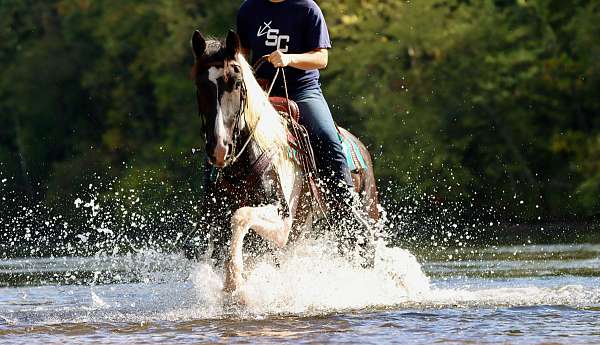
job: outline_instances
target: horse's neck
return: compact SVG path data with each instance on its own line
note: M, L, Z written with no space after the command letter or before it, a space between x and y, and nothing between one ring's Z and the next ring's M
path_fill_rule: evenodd
M251 165L257 160L263 151L258 145L254 139L250 139L250 141L247 147L246 151L244 155L245 157L244 161Z
M257 160L263 152L263 151L253 138L249 139L250 133L248 129L244 128L242 132L236 145L236 149L235 154L240 154L239 158L235 160L235 163L231 165L229 171L231 175L249 174L252 166Z

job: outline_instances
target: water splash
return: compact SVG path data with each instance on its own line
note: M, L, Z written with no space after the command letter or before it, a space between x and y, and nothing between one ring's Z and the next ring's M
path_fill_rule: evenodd
M145 251L129 258L117 256L110 258L83 258L75 260L54 259L70 272L85 268L99 270L106 266L108 261L120 262L120 266L114 266L113 275L120 275L119 281L108 284L60 285L2 288L0 295L0 316L15 326L78 323L113 323L180 322L211 319L270 319L279 315L291 315L304 317L380 310L431 309L448 308L453 309L470 308L474 309L523 306L560 305L575 307L593 307L600 304L600 279L591 277L529 277L525 279L496 279L470 277L429 281L415 257L405 250L398 248L378 247L375 268L362 268L341 257L324 242L306 239L284 250L256 258L247 266L248 274L243 290L246 306L232 304L227 295L222 292L223 272L206 263L190 263L180 256L149 251Z
M241 290L246 306L233 305L223 291L223 272L205 263L190 263L175 251L180 240L197 219L198 202L185 190L171 199L180 201L169 205L146 196L155 194L152 189L138 190L113 186L88 185L87 192L69 199L70 209L52 210L41 204L17 209L14 217L0 221L0 253L7 259L0 261L0 273L6 286L4 296L0 296L0 319L18 323L86 322L93 321L143 322L155 320L189 320L237 317L259 318L274 315L318 315L350 310L388 308L458 306L488 306L549 304L588 305L600 302L600 290L594 286L557 280L555 285L506 280L494 285L489 278L479 285L472 281L492 271L488 278L497 277L499 256L508 262L507 271L514 272L513 266L528 268L527 274L545 269L555 273L559 269L573 273L573 267L564 265L551 270L546 255L527 263L513 260L519 248L505 248L506 253L493 246L493 257L483 260L486 250L473 252L468 246L481 222L477 219L463 225L453 217L454 207L446 205L428 224L417 223L410 217L428 201L419 199L415 203L395 210L389 217L387 242L378 242L374 268L363 268L338 254L336 246L324 240L302 240L274 253L248 258L246 282ZM429 248L423 268L409 251L392 245L399 244ZM597 273L597 250L585 257L593 261L580 266ZM466 273L473 274L465 282L455 278ZM71 294L65 297L54 291L56 287ZM47 258L26 258L46 254ZM18 255L27 256L20 259L11 259ZM580 263L567 262L577 268ZM432 284L424 271L434 279ZM455 248L464 248L468 255ZM13 250L19 244L23 250ZM50 248L45 254L39 250Z
M381 242L377 248L374 268L363 268L354 264L338 254L334 246L323 240L303 240L272 255L265 255L254 260L249 266L245 282L239 293L245 304L243 312L257 315L276 314L295 314L325 312L347 309L357 309L371 306L397 304L429 294L429 281L423 272L415 257L407 251L397 248L388 248ZM226 296L222 295L223 277L222 272L216 271L206 264L201 264L191 273L191 279L201 301L208 305L222 304Z
M103 300L102 298L97 295L93 289L91 289L90 292L92 300L92 308L95 309L106 309L110 307L108 303Z

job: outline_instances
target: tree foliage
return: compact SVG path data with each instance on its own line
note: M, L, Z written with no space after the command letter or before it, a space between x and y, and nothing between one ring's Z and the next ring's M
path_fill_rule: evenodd
M406 185L439 201L450 200L497 210L507 218L533 219L541 214L556 218L589 216L598 213L600 186L600 66L597 61L600 54L600 0L516 0L492 1L438 0L400 1L341 0L319 2L325 14L333 41L329 66L322 76L324 89L337 120L365 139L375 156L377 176L398 186L386 194L402 200ZM239 1L132 0L124 1L61 0L0 2L0 168L4 194L14 193L4 212L22 202L40 202L62 208L91 183L111 181L105 192L118 188L142 190L150 176L162 186L144 199L149 203L168 198L178 189L199 193L201 162L190 150L201 145L193 85L187 77L192 60L188 39L194 28L214 36L223 35L234 23Z

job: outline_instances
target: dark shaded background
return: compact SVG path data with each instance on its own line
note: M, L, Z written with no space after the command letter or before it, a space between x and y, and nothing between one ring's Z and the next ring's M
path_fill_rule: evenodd
M324 90L338 122L363 138L374 154L381 189L389 208L398 216L391 221L407 225L417 233L429 227L442 231L456 223L459 229L501 226L509 235L523 224L532 224L533 237L556 238L552 228L560 228L561 238L570 242L578 231L593 236L600 202L600 0L482 0L356 1L320 1L333 41L329 65L322 78ZM165 233L175 236L190 223L200 198L201 158L190 151L202 145L193 84L187 77L193 61L188 39L195 28L208 35L221 36L234 24L239 1L137 0L3 0L0 4L0 238L5 256L26 236L45 234L43 244L50 247L56 238L73 238L85 228L108 229L116 237ZM93 206L74 207L76 198L105 205L94 214ZM109 236L108 232L91 231L91 236ZM141 228L130 224L152 224Z

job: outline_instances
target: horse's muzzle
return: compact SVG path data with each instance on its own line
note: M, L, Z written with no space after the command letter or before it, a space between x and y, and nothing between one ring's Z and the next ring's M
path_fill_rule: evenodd
M212 155L210 158L211 163L218 168L222 168L225 166L228 153L229 153L229 145L226 145L222 140L218 140Z

